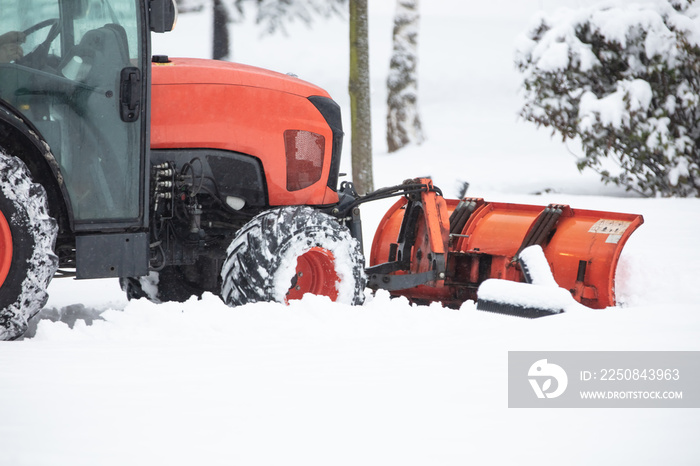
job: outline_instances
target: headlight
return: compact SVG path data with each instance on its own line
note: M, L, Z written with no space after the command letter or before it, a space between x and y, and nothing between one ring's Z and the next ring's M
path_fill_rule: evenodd
M302 130L288 130L284 132L285 143L287 178L287 191L294 191L300 190L312 185L321 179L323 167L325 147L325 137L319 134Z

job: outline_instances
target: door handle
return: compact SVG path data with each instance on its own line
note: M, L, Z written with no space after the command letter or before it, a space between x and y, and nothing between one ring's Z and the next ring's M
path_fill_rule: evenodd
M133 122L138 120L141 108L141 73L139 69L135 67L126 67L121 70L120 93L120 113L121 119L125 122Z

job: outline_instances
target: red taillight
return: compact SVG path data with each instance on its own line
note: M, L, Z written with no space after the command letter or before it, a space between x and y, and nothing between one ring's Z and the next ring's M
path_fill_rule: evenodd
M287 191L296 191L307 187L315 183L320 180L322 173L324 157L325 139L322 135L315 133L302 130L286 130L284 133L287 170Z

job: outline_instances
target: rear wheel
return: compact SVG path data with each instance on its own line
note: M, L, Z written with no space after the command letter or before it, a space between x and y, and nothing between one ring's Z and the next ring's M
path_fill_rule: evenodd
M222 270L222 297L228 305L240 305L252 302L269 301L286 302L303 297L307 293L329 296L334 301L358 305L363 302L365 285L364 260L358 242L332 217L309 207L299 206L272 209L256 216L238 232L228 249Z
M0 340L16 339L26 331L28 319L37 313L46 303L48 296L46 289L58 266L58 260L53 251L58 230L56 222L48 213L46 194L42 186L32 182L30 174L23 162L16 158L4 154L0 147Z

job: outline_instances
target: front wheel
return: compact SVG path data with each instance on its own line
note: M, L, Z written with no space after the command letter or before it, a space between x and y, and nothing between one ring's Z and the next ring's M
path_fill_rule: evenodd
M363 303L365 285L364 260L359 244L337 220L310 207L297 206L271 209L260 214L254 218L239 231L227 250L227 255L222 268L222 297L228 305L240 305L252 302L270 301L283 302L300 298L307 293L328 296L331 300L348 304L358 305Z
M48 298L46 289L58 266L58 260L53 250L58 230L56 222L48 213L46 194L42 186L32 182L31 176L23 162L14 157L4 154L0 147L0 340L11 340L19 337L27 330L27 321L44 306Z

